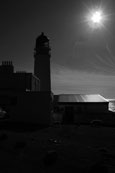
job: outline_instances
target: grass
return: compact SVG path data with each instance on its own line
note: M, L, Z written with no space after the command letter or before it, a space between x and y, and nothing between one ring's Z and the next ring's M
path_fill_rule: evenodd
M114 155L115 157L115 128L105 127L101 127L97 128L95 127L91 127L87 125L78 126L74 125L60 125L62 126L57 126L45 128L34 131L28 132L26 131L22 132L18 132L6 129L1 129L0 134L6 134L8 138L0 141L0 172L25 172L25 171L42 173L43 172L51 172L49 173L55 172L55 173L68 171L72 173L72 170L77 170L74 172L88 172L89 168L96 163L103 160L111 172L115 171L114 163L115 161ZM55 151L57 154L57 160L52 165L48 166L44 165L44 159L46 156L48 151ZM109 158L105 158L101 149L105 150L109 154ZM20 148L20 143L18 148L15 144L22 142L22 148Z

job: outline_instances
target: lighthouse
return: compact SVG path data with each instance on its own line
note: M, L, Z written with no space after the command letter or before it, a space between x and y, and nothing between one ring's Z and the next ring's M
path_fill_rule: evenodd
M50 67L50 49L51 51L49 44L49 39L45 36L43 32L42 32L40 36L37 37L34 51L34 75L38 77L40 80L40 91L47 91L47 92L51 91L51 84Z

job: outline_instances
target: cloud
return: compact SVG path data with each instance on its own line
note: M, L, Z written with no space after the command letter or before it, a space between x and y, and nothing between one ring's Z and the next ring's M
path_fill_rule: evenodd
M69 69L70 68L86 72L90 72L107 75L115 75L115 57L113 53L113 51L110 47L108 43L104 42L103 44L98 42L94 43L94 42L89 40L85 41L81 40L83 41L79 41L75 42L74 49L71 57L67 58L66 63L66 67L67 65Z
M90 73L68 68L61 65L52 63L52 71L51 75L52 79L52 88L54 92L59 93L82 93L97 94L99 93L106 96L107 97L112 97L115 93L114 89L115 83L115 76L106 75L100 74Z

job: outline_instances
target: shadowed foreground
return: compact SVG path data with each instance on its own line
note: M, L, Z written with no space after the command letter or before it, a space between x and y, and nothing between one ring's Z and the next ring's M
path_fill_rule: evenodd
M35 131L27 132L20 132L10 131L6 129L0 131L0 172L25 172L25 171L42 173L43 172L55 172L55 173L68 171L71 172L92 172L101 170L101 172L115 172L115 128L105 127L98 127L82 126L72 125L74 126L66 125L57 125L50 127Z

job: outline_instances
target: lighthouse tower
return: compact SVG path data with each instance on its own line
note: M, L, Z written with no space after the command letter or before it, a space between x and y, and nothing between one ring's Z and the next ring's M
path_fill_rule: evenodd
M50 50L51 50L49 46L49 39L45 36L43 32L42 32L40 36L38 36L37 40L36 38L36 43L34 51L35 51L34 54L34 75L37 76L40 80L40 91L51 91L51 85L50 68Z

